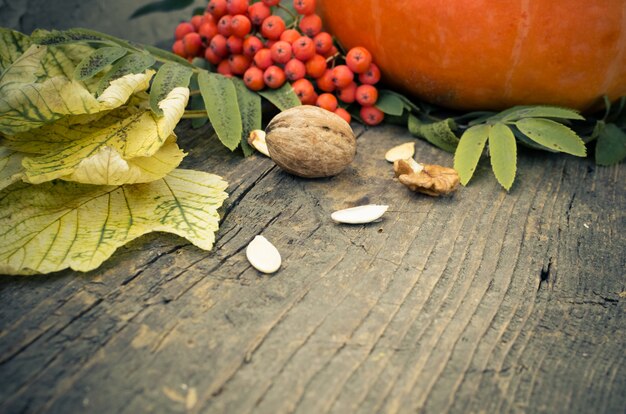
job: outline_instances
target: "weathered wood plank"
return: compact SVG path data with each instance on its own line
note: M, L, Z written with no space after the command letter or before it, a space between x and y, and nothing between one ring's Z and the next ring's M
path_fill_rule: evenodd
M180 131L181 145L189 151L186 166L222 174L229 182L230 197L214 251L206 253L171 235L150 235L128 244L100 269L85 275L66 272L50 276L0 278L0 410L10 412L90 410L117 412L153 411L306 413L487 411L616 412L626 405L624 365L624 256L625 202L624 167L596 168L590 161L536 153L521 154L518 183L508 195L500 190L486 167L481 167L473 184L449 198L435 199L411 193L393 181L391 167L382 158L387 148L410 138L402 128L384 127L365 130L361 128L356 162L345 173L328 180L303 180L281 172L269 160L255 156L245 160L218 146L209 129ZM275 276L262 276L248 265L243 249L256 234L265 234L282 252L285 266ZM329 221L330 211L365 202L390 204L390 209L382 222L359 226L340 226ZM417 159L450 165L452 157L418 141Z

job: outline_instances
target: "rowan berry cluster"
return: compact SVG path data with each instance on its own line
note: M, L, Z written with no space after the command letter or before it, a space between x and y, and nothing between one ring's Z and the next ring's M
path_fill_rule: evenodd
M359 115L367 125L376 125L384 119L384 113L374 106L378 98L378 91L375 85L380 80L380 71L373 62L371 53L363 47L354 47L342 56L329 33L322 31L322 20L315 12L315 0L293 0L293 7L298 15L289 28L281 16L275 13L280 6L280 0L264 0L253 2L246 0L210 0L204 14L194 16L176 27L173 52L187 59L202 57L215 66L217 72L226 76L240 76L249 90L258 91L267 88L276 89L289 82L303 104L316 105L337 114L349 122L352 116L345 108L354 103L360 105Z

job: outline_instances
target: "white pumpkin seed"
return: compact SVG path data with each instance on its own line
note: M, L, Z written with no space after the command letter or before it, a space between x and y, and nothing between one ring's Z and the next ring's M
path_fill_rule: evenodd
M248 138L248 143L253 147L259 152L269 157L270 156L266 142L266 135L265 131L261 130L252 130Z
M385 159L389 162L393 162L397 160L403 159L412 158L415 152L415 142L406 142L406 143L396 146L387 151L385 155Z
M280 254L274 245L268 241L265 237L258 235L249 243L246 249L246 256L251 265L260 272L267 273L274 273L281 267L281 258Z
M340 223L355 224L360 224L369 223L379 219L387 210L389 206L385 205L378 205L370 204L336 211L331 214L332 221L333 220Z

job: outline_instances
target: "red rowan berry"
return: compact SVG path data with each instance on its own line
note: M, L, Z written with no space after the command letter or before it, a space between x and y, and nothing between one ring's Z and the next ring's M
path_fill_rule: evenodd
M293 6L297 13L301 14L302 15L309 15L315 13L316 3L315 5L315 0L294 0L293 2Z
M254 55L253 60L256 66L263 70L264 70L271 66L273 62L270 49L262 48Z
M356 92L356 100L360 105L365 106L371 106L375 104L378 98L378 91L376 87L372 85L364 84L357 87Z
M190 19L190 23L194 26L195 31L197 31L201 25L203 22L204 24L204 16L202 15L195 15Z
M286 76L283 70L279 66L272 65L265 70L263 76L265 84L269 87L273 89L279 88L284 84L286 80Z
M266 38L272 40L277 40L284 31L286 27L284 20L279 16L275 15L271 15L264 20L261 26L261 34Z
M295 58L293 58L286 63L284 69L286 76L289 81L295 81L299 79L304 78L306 74L306 68L305 64L301 61Z
M246 35L250 33L252 25L250 20L246 15L238 14L233 17L231 21L231 26L232 34L237 36L243 39Z
M227 13L227 4L226 0L211 0L208 4L206 10L209 13L217 20Z
M296 81L292 84L292 88L298 97L301 103L306 104L313 104L317 98L313 84L307 79L303 78Z
M351 116L349 112L346 109L339 107L334 111L334 113L342 118L348 123L352 122L351 121Z
M227 77L231 77L233 75L230 67L229 60L227 59L222 61L218 64L217 68L217 72Z
M226 46L229 53L234 55L243 53L243 40L242 38L235 35L232 35L228 37Z
M287 29L281 34L280 39L289 43L292 44L296 41L301 37L301 35L297 30L293 29Z
M322 91L327 92L333 92L336 87L332 80L332 69L326 68L324 74L316 79L316 83L318 88Z
M323 55L329 51L333 46L333 41L332 37L329 33L325 32L319 32L313 39L316 49L316 53Z
M330 49L324 55L323 53L324 57L328 58L335 57L339 52L336 46L332 45Z
M257 51L263 48L263 43L258 37L254 36L248 36L243 43L243 53L251 57L255 55ZM254 4L260 4L259 2Z
M217 56L224 57L228 54L227 43L227 38L220 34L216 34L210 41L209 46Z
M219 20L217 25L218 27L218 32L224 36L227 37L231 35L232 35L232 26L231 28L232 16L230 15L223 15Z
M198 32L208 43L218 32L218 31L216 23L214 22L205 21L200 27L198 31Z
M249 1L247 0L227 0L227 12L232 15L243 14L247 13L247 12L249 5Z
M249 6L248 11L248 16L252 24L256 26L260 26L265 19L271 15L271 8L262 2L257 2Z
M359 81L363 84L367 84L374 85L380 80L381 76L381 72L376 64L372 63L366 72L359 74Z
M172 48L172 52L179 56L183 57L187 57L187 54L182 40L177 40L173 43Z
M356 98L356 93L357 85L355 82L351 82L349 85L339 89L337 95L339 100L345 103L353 103Z
M195 31L195 27L189 22L180 22L182 23L178 24L175 30L175 40L180 40L187 34Z
M322 26L322 21L319 15L315 14L311 14L303 17L300 21L298 26L301 31L306 35L310 37L314 37L316 35L321 32Z
M370 52L366 49L362 47L354 47L349 50L346 56L346 65L355 73L360 74L366 72L369 68L372 62L372 57Z
M384 117L384 113L379 109L374 106L365 106L360 109L360 115L364 123L371 126L378 125L383 121Z
M325 59L322 55L315 54L311 59L307 60L305 64L306 68L307 75L313 78L318 78L322 76L325 72L327 68L327 64Z
M264 71L254 66L247 69L243 76L243 80L245 85L250 89L254 91L258 91L264 88L265 86L263 75Z
M201 37L197 32L192 32L185 35L182 40L187 56L190 57L199 56L203 46Z
M270 49L273 61L277 63L284 64L290 60L292 56L292 45L285 41L278 41L274 43Z
M228 60L229 60L230 69L233 74L238 75L243 75L250 66L251 62L251 58L242 54L237 54L235 55L231 55Z
M333 68L333 83L339 88L343 88L349 85L353 81L354 77L354 73L350 70L348 66L344 65L338 65Z
M209 22L217 24L218 19L215 19L213 15L206 11L205 11L203 15L202 14L203 18L202 24Z
M266 40L264 47L271 49L271 47L279 40Z
M337 108L338 104L337 98L333 94L329 93L324 93L319 95L316 101L316 105L333 113Z
M301 36L292 44L292 48L294 56L298 59L305 62L312 58L315 54L315 46L311 38L305 36Z
M268 6L275 6L279 4L280 2L280 0L262 0L262 2Z
M222 61L222 57L216 54L212 48L208 47L207 47L204 52L204 58L212 64L217 65Z

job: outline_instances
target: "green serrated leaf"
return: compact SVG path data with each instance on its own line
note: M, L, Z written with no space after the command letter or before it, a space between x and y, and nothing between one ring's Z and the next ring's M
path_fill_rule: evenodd
M465 185L469 182L473 175L477 166L489 135L490 127L491 126L484 124L471 127L465 131L461 137L454 156L454 169L458 172L461 184Z
M508 191L511 187L514 181L516 173L517 149L514 135L510 128L503 123L495 123L489 131L489 149L492 168L496 178L501 185Z
M104 47L97 49L88 56L83 59L76 67L74 73L74 78L83 81L91 78L125 55L127 51L123 48L116 46L109 47Z
M156 61L154 57L148 54L138 53L131 53L118 61L105 76L103 76L99 83L97 91L97 95L100 95L110 84L114 80L129 74L135 74L140 73L151 67Z
M240 111L238 105L236 89L232 80L224 76L203 71L198 74L198 83L202 95L209 119L218 137L223 144L233 152L240 144L243 129Z
M30 37L23 34L17 31L6 28L0 28L0 74L6 69L26 51L30 46L31 42Z
M267 100L275 106L281 111L297 106L302 105L298 97L289 83L285 83L284 85L277 89L265 89L257 93Z
M626 158L626 132L621 129L614 124L609 123L600 129L596 146L595 155L596 164L600 165L607 166L619 163Z
M166 12L178 10L181 10L193 4L195 0L162 0L149 3L141 7L134 11L130 17L132 19L152 13L157 12Z
M163 111L159 106L159 104L174 88L179 87L187 88L193 73L191 69L174 63L169 62L162 65L158 70L155 76L150 89L150 105L153 112L159 116L163 115Z
M0 192L0 274L17 274L21 275L53 272L69 268L79 271L88 271L96 268L113 254L117 248L144 234L155 231L169 232L184 237L201 249L210 250L213 246L220 219L218 209L227 197L225 190L228 184L217 176L203 172L186 170L174 170L164 178L150 183L120 186L97 186L58 181L37 185L17 183Z
M564 119L585 120L577 111L566 108L551 106L516 106L493 116L491 120L498 120L502 122L510 122L527 118L555 118Z
M405 109L405 103L397 94L391 93L385 90L381 90L379 93L378 99L375 106L379 109L386 114L394 116L401 116Z
M48 46L56 46L82 42L99 43L110 44L117 43L109 36L92 30L76 28L62 31L56 30L49 31L47 30L38 29L33 32L31 36L33 43Z
M254 149L249 145L247 139L251 131L261 129L262 127L262 112L261 97L257 94L247 88L241 79L233 79L237 92L237 99L242 121L242 130L241 147L245 157L249 156L254 153Z
M586 155L586 148L583 141L574 131L562 124L551 120L539 118L526 118L515 122L515 126L524 134L534 141L545 147L553 149L570 154L583 157Z
M408 128L410 133L418 137L425 139L432 144L450 153L454 153L459 141L459 140L454 133L453 130L457 128L455 122L450 118L438 122L430 123L423 122L415 116L409 114L408 123Z

